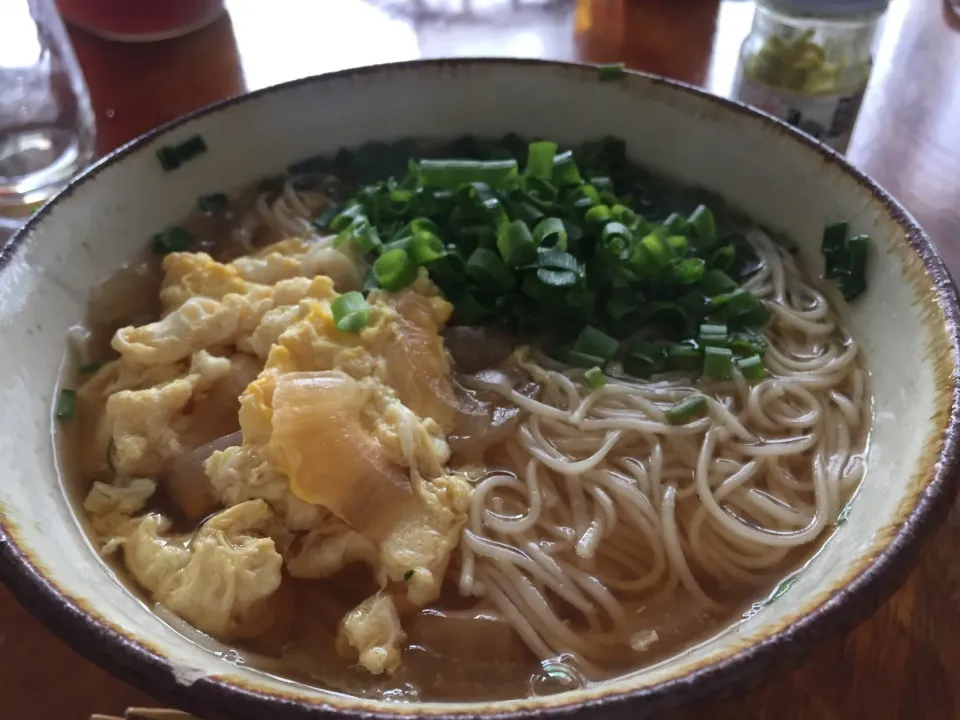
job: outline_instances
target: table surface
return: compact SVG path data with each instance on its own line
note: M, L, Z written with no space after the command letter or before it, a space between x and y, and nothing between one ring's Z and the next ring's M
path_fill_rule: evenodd
M152 44L116 44L74 30L70 32L92 94L98 126L98 152L106 152L160 123L205 104L282 81L363 64L439 56L510 55L605 62L622 59L632 68L654 72L728 94L734 77L738 50L752 20L753 4L738 0L612 0L626 8L624 23L588 41L575 35L573 0L472 0L473 13L454 12L467 0L269 0L227 0L229 15L190 36ZM953 551L960 546L960 512L955 508L946 524L924 550L920 564L902 589L869 620L847 636L828 639L796 669L771 678L748 696L711 699L671 717L675 720L708 716L717 720L749 718L960 718L960 564L953 564ZM853 163L879 181L913 213L935 241L954 274L960 270L960 23L942 0L892 0L880 38L873 76L848 154ZM119 681L67 648L0 587L0 690L5 718L75 719L97 712L121 714L127 706L156 704L151 698ZM452 8L443 18L418 18L404 13L419 4Z

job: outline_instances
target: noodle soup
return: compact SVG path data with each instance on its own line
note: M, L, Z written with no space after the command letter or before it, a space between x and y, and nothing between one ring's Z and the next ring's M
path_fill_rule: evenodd
M728 628L802 565L836 525L863 475L871 401L857 343L844 331L821 283L799 266L786 239L754 222L709 193L672 184L626 163L623 145L606 139L566 153L552 144L509 137L494 143L468 138L423 154L415 144L379 145L298 163L285 174L237 192L204 196L192 217L154 237L148 258L121 271L92 296L88 322L74 334L79 376L58 407L69 486L91 540L124 580L169 622L198 642L269 672L348 694L400 700L482 700L561 692L654 664ZM864 286L861 246L839 223L824 232L828 270L852 302Z

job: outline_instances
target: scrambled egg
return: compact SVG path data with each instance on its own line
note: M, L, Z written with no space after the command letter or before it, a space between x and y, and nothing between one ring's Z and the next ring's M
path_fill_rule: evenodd
M84 506L107 554L121 547L127 569L156 599L203 631L224 639L251 636L268 628L270 599L281 583L281 566L294 578L326 578L355 561L366 563L383 588L344 618L337 648L372 672L392 672L399 665L404 638L393 593L404 593L402 606L422 606L436 599L465 520L471 487L465 478L445 470L451 453L445 439L456 414L449 360L440 335L453 310L424 274L402 293L371 292L368 298L371 319L360 333L339 332L330 306L342 292L359 288L366 270L348 248L333 248L330 238L312 242L293 238L225 264L204 253L174 253L165 257L160 319L146 325L119 329L111 342L120 358L105 365L78 390L78 412L83 423L83 472L96 479ZM163 488L177 459L239 429L236 443L208 454L201 475L205 491L223 507L191 536L170 535L171 521L154 512L137 518L158 486ZM167 491L176 502L184 493Z

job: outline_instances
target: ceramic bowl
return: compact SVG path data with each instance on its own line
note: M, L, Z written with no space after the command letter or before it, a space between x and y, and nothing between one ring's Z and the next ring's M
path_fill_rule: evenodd
M920 541L945 517L954 494L958 457L958 303L956 289L932 244L908 213L884 191L824 146L765 116L684 85L634 73L613 82L601 82L592 67L514 60L445 60L378 66L300 80L221 103L171 123L125 146L92 167L40 211L0 254L0 369L0 457L5 466L0 491L0 572L15 596L73 647L159 699L206 718L306 718L334 713L351 718L411 716L516 717L534 714L637 718L741 680L869 614L911 567ZM199 194L230 188L277 171L296 159L370 141L420 136L450 139L465 133L497 137L509 131L571 143L608 134L624 137L633 158L667 175L717 191L760 221L784 230L797 240L807 265L820 272L819 240L825 223L842 220L874 238L868 292L848 310L847 324L864 349L875 404L866 478L842 525L793 581L732 629L682 655L615 681L560 695L498 703L406 705L345 697L272 678L238 666L187 640L157 618L113 576L81 534L57 478L51 439L51 408L68 326L80 319L89 289L141 249L150 235L187 214ZM155 150L200 133L209 151L173 172L162 171Z

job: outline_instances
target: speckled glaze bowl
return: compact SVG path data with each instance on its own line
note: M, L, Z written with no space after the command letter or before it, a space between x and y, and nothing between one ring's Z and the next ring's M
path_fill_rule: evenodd
M0 253L0 369L0 454L4 467L0 491L0 574L22 602L74 648L157 698L206 718L306 718L335 714L355 720L415 716L520 718L527 715L640 718L750 678L869 614L908 572L924 537L945 517L955 492L958 463L958 301L955 287L929 239L900 205L839 156L768 117L689 87L634 73L614 82L599 82L596 69L566 64L509 60L459 60L406 63L353 70L294 82L221 103L158 129L103 159L43 208ZM603 685L551 697L482 704L391 704L334 695L240 668L185 639L156 617L112 575L80 532L57 479L50 431L54 385L65 348L65 331L80 318L89 289L142 247L149 236L185 215L200 194L230 188L276 171L299 158L373 140L392 140L414 135L449 139L467 132L494 137L509 131L571 143L609 133L626 138L632 158L678 179L717 191L762 222L783 229L799 242L804 262L820 271L819 240L824 223L849 219L854 233L868 233L876 240L870 260L870 290L849 310L846 322L865 350L876 405L866 479L844 522L805 569L746 620L715 639L651 668ZM154 151L201 133L210 151L172 172L163 172Z

